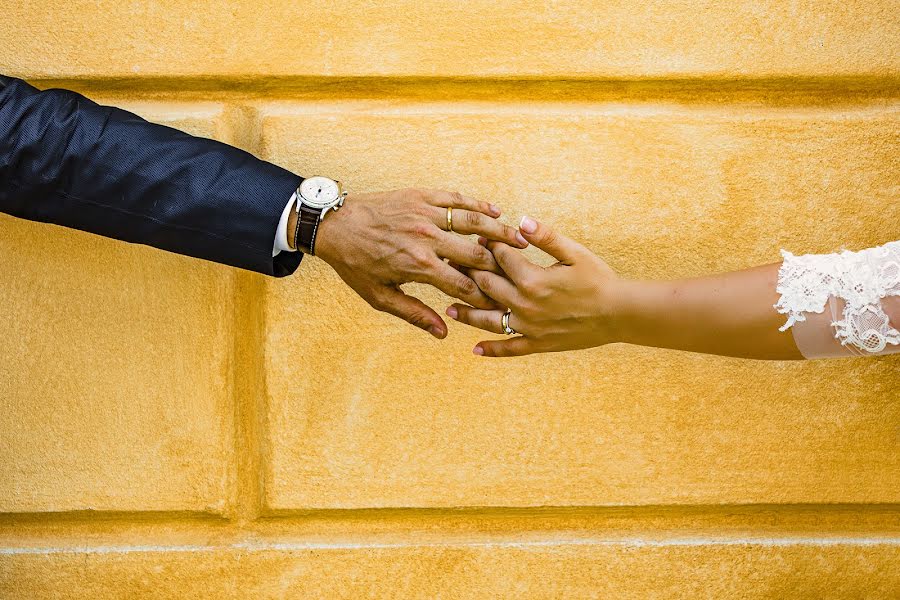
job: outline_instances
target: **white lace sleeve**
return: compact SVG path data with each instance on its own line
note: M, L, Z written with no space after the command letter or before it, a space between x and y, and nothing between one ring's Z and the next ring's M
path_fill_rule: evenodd
M795 256L782 250L784 260L779 272L777 291L781 296L775 307L779 312L788 316L780 331L792 328L798 348L805 357L812 358L853 354L874 355L900 351L900 332L893 325L900 325L900 314L891 314L900 299L900 240L857 252L845 251L833 254ZM824 313L827 305L831 315Z

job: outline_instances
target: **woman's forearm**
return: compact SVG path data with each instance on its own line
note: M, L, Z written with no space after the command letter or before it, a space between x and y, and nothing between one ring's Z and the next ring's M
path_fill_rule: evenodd
M777 360L876 355L900 352L900 240L857 252L796 256L783 250L783 262L718 275L671 281L630 281L621 279L602 259L581 244L526 216L520 224L520 234L531 244L558 260L550 267L539 267L505 244L486 242L504 273L472 271L471 276L485 294L506 309L476 310L457 303L447 309L450 317L493 333L520 334L511 338L478 342L473 353L486 356L518 356L538 352L554 352L589 348L617 342L745 358Z
M648 346L748 358L767 359L802 359L791 333L778 331L785 319L773 306L779 298L776 287L780 262L746 270L698 278L669 281L622 281L619 285L617 307L618 339L623 342Z

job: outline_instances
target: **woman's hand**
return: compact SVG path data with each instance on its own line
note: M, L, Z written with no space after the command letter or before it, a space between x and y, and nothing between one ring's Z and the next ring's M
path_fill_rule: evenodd
M519 230L524 239L558 260L554 265L544 268L530 262L520 251L500 242L482 241L492 253L506 277L491 272L472 269L466 271L486 296L511 310L508 325L520 335L504 340L479 342L472 351L478 355L502 357L588 348L616 341L614 300L619 279L607 264L583 246L528 217L523 217ZM463 304L453 304L447 310L447 315L456 320L493 333L504 334L501 321L505 311L479 309Z

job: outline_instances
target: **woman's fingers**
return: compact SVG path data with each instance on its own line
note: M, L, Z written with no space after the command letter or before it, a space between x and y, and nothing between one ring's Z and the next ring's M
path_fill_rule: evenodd
M500 216L501 210L498 206L463 195L458 192L452 192L441 190L423 190L426 197L426 201L435 206L442 207L451 207L455 209L464 209L484 214L495 218Z
M534 341L524 336L518 336L503 340L484 341L477 344L473 350L474 354L482 356L497 357L504 357L521 356L533 353L538 351Z
M521 219L519 230L526 240L564 264L571 265L581 255L588 251L580 244L530 217L525 216Z
M460 304L453 304L446 310L446 314L453 319L462 323L490 332L500 334L504 333L501 322L505 310L483 310Z

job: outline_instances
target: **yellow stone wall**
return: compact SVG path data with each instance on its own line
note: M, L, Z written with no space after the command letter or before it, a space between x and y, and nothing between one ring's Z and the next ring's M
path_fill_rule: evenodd
M0 598L550 597L559 598L897 598L900 580L900 357L816 363L761 363L628 347L510 360L481 360L469 352L480 335L455 324L441 343L370 309L317 260L306 261L295 276L281 281L91 235L0 217ZM65 86L184 130L236 144L302 174L331 174L360 191L419 185L456 189L502 204L510 223L526 212L553 223L596 250L626 277L676 277L776 261L781 247L798 253L864 247L900 238L900 12L895 1L469 1L235 0L225 3L187 1L15 0L0 4L0 71L45 86ZM428 302L441 311L448 298L421 288Z

